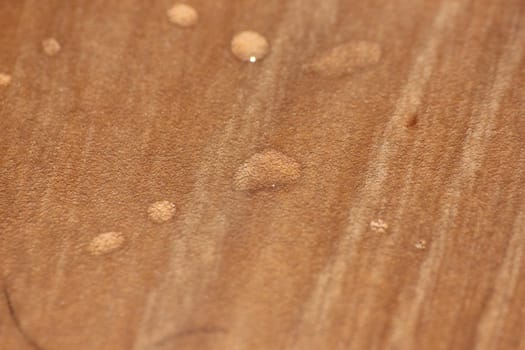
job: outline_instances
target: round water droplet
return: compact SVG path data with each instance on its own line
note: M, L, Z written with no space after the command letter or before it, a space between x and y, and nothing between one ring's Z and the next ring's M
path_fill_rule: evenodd
M120 248L124 244L125 238L123 234L119 232L107 232L98 235L91 241L87 249L91 254L96 255L100 255L113 252Z
M244 31L235 35L231 42L231 49L233 54L240 60L254 63L258 60L263 59L268 53L271 47L265 37L258 33L253 31Z
M45 54L49 56L53 56L57 55L60 51L61 47L58 41L54 38L47 38L42 41L42 47Z
M171 22L181 27L190 27L195 25L198 21L199 16L196 10L192 6L185 4L175 4L166 12L170 21Z
M4 73L0 73L0 86L6 86L10 84L11 80L12 79L10 75Z
M175 206L172 202L166 201L160 201L153 203L149 206L148 211L149 218L153 221L157 223L162 223L172 219L175 213Z
M293 184L301 177L301 167L299 163L293 159L275 150L267 150L260 153L255 154L244 162L237 170L234 177L234 186L236 190L243 191L254 191L264 189L274 189L278 186Z
M377 43L366 41L353 41L338 46L321 55L302 67L307 71L316 73L322 76L335 77L353 73L357 70L368 66L376 64L380 61L381 55L381 48Z

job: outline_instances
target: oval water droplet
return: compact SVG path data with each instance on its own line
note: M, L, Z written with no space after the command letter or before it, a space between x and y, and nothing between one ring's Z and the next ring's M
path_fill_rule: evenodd
M335 47L303 66L306 71L329 77L335 77L353 73L357 70L376 64L380 61L381 55L381 48L376 42L362 41L352 41Z
M54 38L47 38L42 41L42 47L45 54L49 56L53 56L57 55L60 51L61 50L61 46L58 41Z
M258 33L253 31L244 31L239 33L234 36L231 42L231 51L236 57L242 61L251 62L253 63L264 58L268 53L270 49L270 45L265 37Z
M185 4L179 3L172 6L167 12L168 18L170 22L177 25L181 27L190 27L195 25L198 21L199 16L197 11L192 6Z
M267 150L256 154L245 161L237 170L234 177L234 188L240 191L254 191L264 189L272 189L278 186L289 185L294 183L301 177L301 167L299 163L292 158L287 156L280 152L273 150Z
M149 206L148 211L149 218L153 221L157 223L162 223L172 219L175 213L175 205L171 202L164 200L165 201L160 201L153 203Z
M120 232L106 232L99 235L92 239L87 249L91 254L96 255L100 255L110 253L120 248L123 244L125 240L124 235Z
M4 73L0 73L0 86L6 86L10 84L11 80L12 79L10 75Z

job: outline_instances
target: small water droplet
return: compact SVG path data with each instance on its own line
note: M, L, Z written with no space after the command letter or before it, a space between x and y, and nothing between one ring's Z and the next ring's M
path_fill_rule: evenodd
M179 3L172 6L167 12L168 18L170 22L177 25L181 27L189 27L194 26L197 22L199 18L198 12L191 6L186 4Z
M58 41L54 38L47 38L42 41L42 47L45 54L49 56L54 56L58 54L61 49L61 46Z
M10 84L11 80L12 79L10 75L4 73L0 73L0 86L6 86Z
M309 63L302 66L306 71L316 73L322 76L331 77L337 77L352 73L359 69L376 64L380 61L381 55L381 48L376 42L362 41L353 41L334 47L327 52L314 59Z
M292 158L287 156L280 152L273 150L267 150L256 154L245 161L238 169L234 177L234 186L236 190L243 191L254 191L264 189L274 189L278 186L289 185L294 183L301 177L301 167L299 163Z
M232 52L236 57L242 61L248 61L253 63L264 58L268 53L271 47L265 37L258 33L253 31L242 31L234 36L231 42L231 48Z
M106 232L99 235L92 239L87 249L91 254L96 255L100 255L110 253L120 248L123 244L125 240L124 235L120 232Z
M384 221L381 219L376 219L378 220L373 220L370 224L370 228L374 231L384 233L388 228L388 224Z
M157 223L162 223L172 219L175 213L175 205L171 202L165 200L163 201L158 201L154 203L149 206L148 211L149 218L153 221Z
M414 245L416 249L420 249L421 250L425 249L427 244L426 240L419 240L417 241L416 241Z

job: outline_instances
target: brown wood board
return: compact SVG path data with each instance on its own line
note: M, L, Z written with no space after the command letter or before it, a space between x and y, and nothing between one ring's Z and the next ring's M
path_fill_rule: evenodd
M166 0L0 0L0 71L12 79L0 87L0 336L0 349L479 349L525 349L525 2L521 0L398 0L266 0L187 1L200 15L196 25L184 29L169 22L166 12L173 3ZM229 49L233 35L244 30L255 30L268 40L270 52L256 63L242 62ZM41 46L44 39L54 37L61 48L56 54Z

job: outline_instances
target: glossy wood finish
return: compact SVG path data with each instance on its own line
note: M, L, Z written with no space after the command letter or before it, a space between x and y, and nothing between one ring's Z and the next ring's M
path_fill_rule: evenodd
M199 12L199 21L193 28L179 28L168 21L166 11L173 4L166 0L1 0L0 5L0 71L12 76L11 84L0 87L0 287L0 349L432 349L525 349L525 89L525 3L521 0L427 0L347 0L187 1ZM301 176L293 183L255 191L240 191L234 187L235 173L248 158L267 149L274 149L301 164ZM358 40L378 44L381 52L380 62L337 77L306 72L303 67L338 45ZM230 50L230 40L237 32L250 28L266 36L272 48L267 57L253 64L238 61ZM118 232L126 238L120 248L102 255L90 255L89 244L99 233ZM173 219L159 224L147 218L151 202L171 200L177 208ZM62 47L56 56L45 56L40 43L53 36Z

